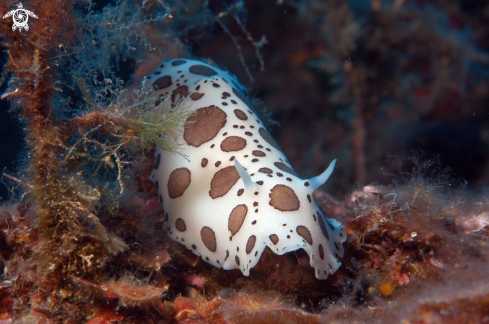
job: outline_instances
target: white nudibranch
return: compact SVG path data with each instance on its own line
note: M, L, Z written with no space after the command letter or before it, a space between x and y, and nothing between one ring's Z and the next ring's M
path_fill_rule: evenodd
M212 265L225 269L239 269L246 277L258 261L266 246L279 255L302 248L307 252L318 279L325 279L342 265L338 259L344 252L342 244L346 239L346 232L342 224L333 219L326 219L313 198L313 191L327 181L333 170L336 160L320 175L308 180L300 179L275 141L271 136L251 105L247 92L234 75L202 62L188 59L175 59L163 62L147 79L152 88L151 96L162 97L171 91L174 104L184 97L194 113L189 119L186 126L180 126L179 145L182 155L156 149L154 169L150 178L158 189L160 201L164 207L168 235L174 240L184 245Z

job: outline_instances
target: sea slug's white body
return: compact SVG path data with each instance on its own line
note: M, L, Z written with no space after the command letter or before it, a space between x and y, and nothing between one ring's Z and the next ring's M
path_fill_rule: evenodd
M246 277L257 263L266 246L278 255L302 248L307 252L318 279L324 279L336 271L341 264L337 259L343 255L343 243L346 239L346 232L341 224L335 220L325 218L313 198L313 191L327 180L333 169L334 163L321 175L308 180L300 179L251 106L245 89L238 81L234 75L202 62L188 59L175 59L164 62L147 78L153 89L151 96L163 96L171 91L174 104L182 97L187 97L187 103L195 113L185 128L181 126L180 146L182 155L156 149L154 170L150 178L158 188L160 200L164 208L169 237L184 245L212 265L226 269L240 269Z

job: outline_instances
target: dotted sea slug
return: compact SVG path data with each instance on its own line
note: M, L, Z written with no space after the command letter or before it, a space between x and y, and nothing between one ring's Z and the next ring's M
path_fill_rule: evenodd
M179 140L181 152L188 157L156 149L154 169L150 177L158 189L160 201L164 208L168 234L172 239L184 245L212 265L226 269L239 269L246 277L258 261L266 246L279 255L302 248L307 252L318 279L324 279L337 270L341 264L338 259L344 252L342 244L346 239L346 231L340 223L333 219L326 219L313 199L313 191L325 182L333 171L335 161L320 175L308 180L300 179L277 144L251 106L246 90L238 81L234 75L199 61L184 59L175 59L164 62L147 78L152 88L152 95L162 97L171 91L173 104L185 96L194 113L188 120L188 125L182 131Z

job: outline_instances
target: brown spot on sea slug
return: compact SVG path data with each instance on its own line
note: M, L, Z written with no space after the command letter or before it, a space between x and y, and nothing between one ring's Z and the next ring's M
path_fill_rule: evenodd
M197 109L196 113L187 119L187 123L189 126L185 128L183 137L187 144L198 148L200 145L213 139L224 126L226 122L226 114L219 108L213 105L206 107Z
M274 172L270 169L265 167L263 168L261 168L257 171L259 172L267 174L271 174Z
M166 88L172 85L171 78L171 76L170 75L166 75L164 76L163 76L154 81L153 86L154 90L157 90Z
M298 210L300 206L300 202L298 198L293 189L285 185L277 185L272 188L269 196L271 199L269 203L272 207L281 211L293 211Z
M263 127L260 127L259 132L259 133L266 142L267 142L274 147L280 150L280 148L276 141L273 138Z
M269 238L274 245L276 245L278 243L279 239L277 235L275 234L273 234L269 236Z
M274 165L281 170L298 177L297 173L291 168L284 163L280 162L275 162Z
M234 112L237 118L241 120L247 120L248 118L246 114L241 110L239 109L235 109Z
M195 92L191 94L190 98L195 101L198 100L203 97L205 93L204 93Z
M200 232L202 241L207 248L212 252L216 252L217 248L216 236L215 235L214 231L210 228L206 226L202 228Z
M251 253L255 245L256 241L256 237L255 235L251 235L248 240L246 246L246 253L249 254Z
M209 76L216 75L217 73L215 70L207 66L199 64L190 66L189 71L192 73L200 75Z
M178 97L180 101L180 99L183 98L187 96L189 92L188 90L188 86L184 85L182 85L173 90L171 97L172 103L176 103L176 102L177 95L181 95Z
M324 260L324 255L325 257L323 246L320 244L319 243L318 250L319 248L319 253L321 260Z
M228 219L228 229L231 233L233 237L239 230L244 222L248 209L246 205L242 204L237 206L232 210Z
M168 190L168 193L171 198L176 198L182 196L186 189L191 183L191 175L190 171L186 168L178 168L171 172L168 182L167 186Z
M222 151L227 152L239 151L246 147L246 141L244 138L237 136L229 136L222 141L220 146Z
M320 227L321 230L324 236L329 240L329 233L326 226L325 222L322 216L318 212L318 219Z
M237 182L240 177L239 174L234 166L229 166L218 171L214 176L211 182L211 188L208 194L214 199L224 196L232 187Z
M182 232L186 231L186 225L183 219L179 218L175 221L175 226L178 231Z
M296 228L297 233L302 237L311 245L313 244L313 241L312 236L308 228L304 226L301 225Z

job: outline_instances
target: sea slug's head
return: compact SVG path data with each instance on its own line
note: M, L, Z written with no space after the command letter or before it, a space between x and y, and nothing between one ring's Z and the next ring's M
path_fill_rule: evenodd
M274 163L279 165L281 172L274 172L270 169L263 169L252 177L236 159L235 166L245 187L243 195L251 201L255 201L261 206L259 215L254 216L259 219L259 226L247 227L242 235L239 239L255 237L259 239L275 253L280 255L301 248L305 250L309 256L311 266L315 268L315 274L318 279L324 279L337 270L341 264L338 259L345 253L342 244L346 239L346 231L340 223L333 219L329 219L325 217L313 198L313 191L326 182L334 168L336 160L319 176L306 180L300 179L292 168L288 167L285 163ZM250 268L257 263L259 259L252 259ZM245 275L250 271L245 267L242 270ZM231 222L235 221L230 218Z

